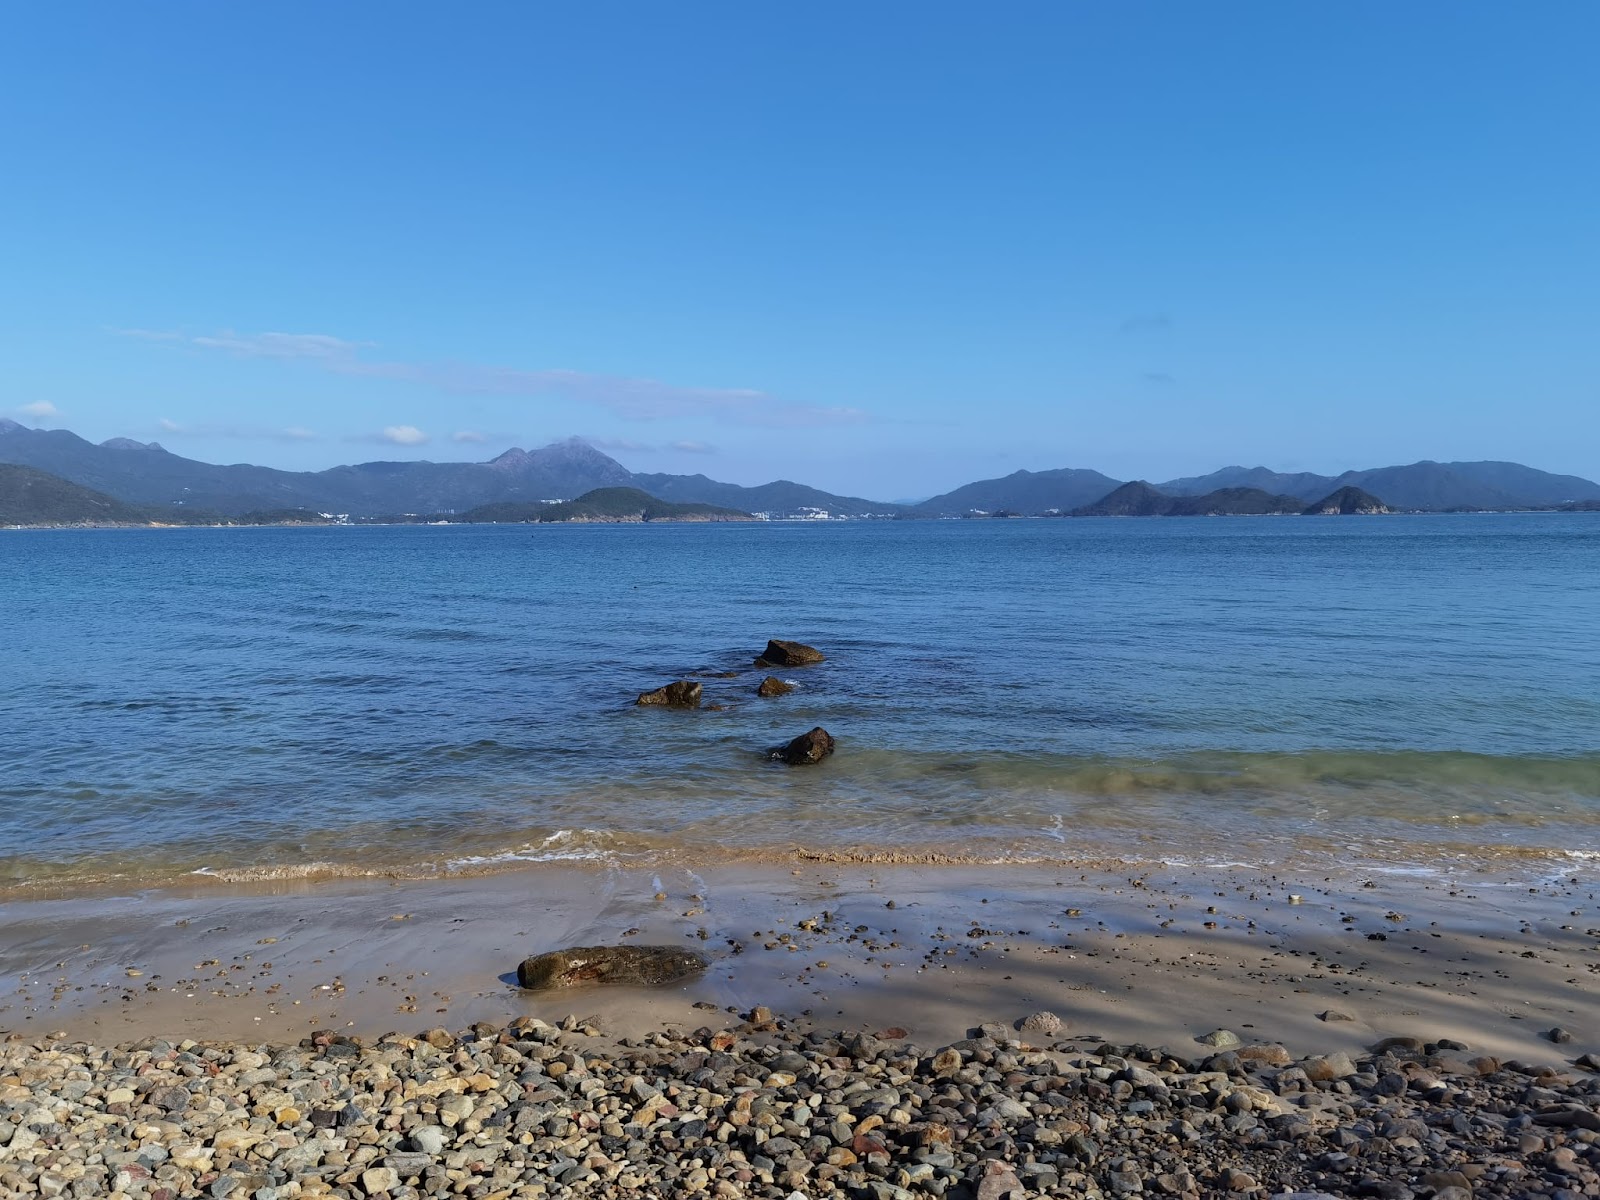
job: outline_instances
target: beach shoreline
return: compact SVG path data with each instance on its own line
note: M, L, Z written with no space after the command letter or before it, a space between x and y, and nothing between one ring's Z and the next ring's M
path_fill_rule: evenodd
M529 1018L593 1017L621 1035L715 1024L759 1006L816 1029L904 1028L925 1044L954 1041L976 1026L1052 1011L1073 1035L1178 1047L1220 1026L1303 1053L1358 1049L1386 1036L1454 1039L1500 1057L1555 1063L1600 1048L1600 887L1589 862L1537 885L1510 873L1455 867L1427 875L1354 871L1284 874L1273 869L1110 863L984 866L791 862L642 868L592 863L541 864L477 877L195 884L130 894L13 900L0 905L8 937L0 956L0 1032L32 1038L55 1032L104 1044L151 1036L282 1044L324 1028L365 1036ZM514 985L517 962L543 950L595 944L660 944L702 952L711 962L704 975L679 986L526 992ZM1570 1030L1571 1044L1550 1041L1553 1028Z
M1246 867L836 864L798 861L653 870L568 862L464 878L226 883L0 904L0 1191L165 1200L201 1193L264 1200L583 1195L986 1200L1038 1196L1430 1196L1437 1200L1593 1194L1600 1185L1600 1031L1597 884L1587 871L1537 883L1499 871L1285 873ZM521 991L514 972L524 955L587 944L662 945L704 953L709 968L684 984Z

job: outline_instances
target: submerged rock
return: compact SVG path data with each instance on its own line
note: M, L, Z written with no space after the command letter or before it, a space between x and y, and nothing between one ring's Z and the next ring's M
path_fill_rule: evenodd
M817 727L795 738L785 745L769 750L769 757L792 766L816 764L835 751L835 740L824 728Z
M809 665L825 661L825 656L813 647L801 643L784 640L774 639L769 641L765 650L755 661L755 665L763 667Z
M794 685L788 683L773 676L766 676L759 685L757 691L757 696L769 698L785 695L794 690Z
M668 946L639 945L604 947L576 947L533 956L519 964L517 975L520 986L532 990L558 989L588 984L618 984L653 986L674 982L701 973L708 964L704 957L694 952Z
M659 705L681 707L698 707L702 701L703 685L697 681L680 680L648 692L641 693L635 703L640 706Z

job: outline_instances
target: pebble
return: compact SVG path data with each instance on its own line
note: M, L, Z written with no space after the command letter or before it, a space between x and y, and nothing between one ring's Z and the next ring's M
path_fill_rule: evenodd
M1337 1081L1356 1073L1355 1066L1347 1054L1339 1052L1323 1056L1316 1056L1306 1059L1301 1065L1301 1069L1309 1080L1319 1083Z
M1063 1027L1063 1020L1056 1014L1049 1011L1039 1011L1025 1018L1020 1024L1020 1029L1026 1032L1040 1034L1048 1037L1057 1035Z
M1038 1027L1024 1043L997 1021L948 1048L854 1034L802 1033L762 1011L760 1026L660 1033L636 1040L605 1038L589 1025L534 1022L362 1040L322 1032L294 1048L146 1041L105 1048L66 1040L0 1043L0 1195L137 1200L390 1200L666 1196L795 1200L996 1200L1055 1195L1324 1199L1339 1196L1489 1200L1600 1196L1600 1074L1481 1059L1466 1063L1457 1044L1390 1038L1362 1056L1339 1051L1296 1060L1277 1044L1243 1045L1224 1029L1199 1040L1216 1051L1200 1061L1140 1046L1082 1046Z

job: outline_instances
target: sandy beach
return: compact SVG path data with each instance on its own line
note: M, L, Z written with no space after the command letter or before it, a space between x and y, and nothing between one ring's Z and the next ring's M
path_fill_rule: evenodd
M318 1028L368 1035L534 1017L594 1016L619 1035L718 1023L758 1005L819 1030L903 1028L924 1043L950 1042L983 1022L1010 1022L1047 1009L1080 1037L1182 1047L1219 1025L1305 1053L1357 1048L1386 1036L1449 1037L1502 1057L1555 1062L1600 1046L1600 908L1588 863L1539 883L1474 867L1459 873L1281 877L1258 870L1118 864L1000 867L792 863L642 869L556 864L462 879L196 884L134 895L8 902L0 911L8 936L0 957L0 1029L30 1038L57 1031L105 1043L144 1036L291 1042ZM571 945L668 944L698 950L711 960L704 977L670 987L525 993L515 986L516 963L531 954ZM1549 1040L1553 1028L1572 1032L1569 1045Z

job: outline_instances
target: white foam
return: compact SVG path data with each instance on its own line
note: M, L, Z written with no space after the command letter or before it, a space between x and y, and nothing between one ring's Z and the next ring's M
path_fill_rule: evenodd
M386 871L379 868L365 868L334 862L300 863L223 868L200 867L188 873L231 883L250 883L330 877L360 877L384 875Z
M537 844L488 855L474 855L462 856L448 860L445 870L453 870L520 862L596 861L614 862L621 854L616 851L587 839L608 840L609 835L597 830L558 830Z

